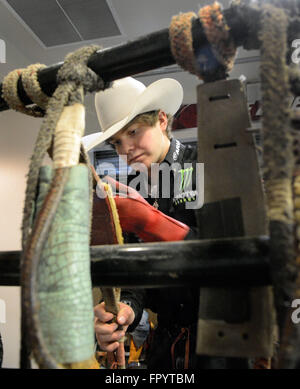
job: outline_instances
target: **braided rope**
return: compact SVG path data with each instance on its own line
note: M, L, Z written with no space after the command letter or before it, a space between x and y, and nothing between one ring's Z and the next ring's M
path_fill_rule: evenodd
M19 112L35 117L44 117L44 112L37 106L30 107L26 107L20 99L18 95L18 81L22 74L25 69L17 69L12 71L3 79L2 86L2 97L6 102L10 108Z
M52 143L54 135L54 155L61 155L64 145L69 142L70 138L76 138L72 142L74 150L73 163L78 163L80 156L89 164L88 156L78 140L78 133L71 128L71 137L66 136L67 127L61 123L66 119L65 115L66 111L69 119L69 110L79 105L79 120L74 120L79 122L80 132L84 126L82 119L84 93L102 89L107 86L100 77L87 67L88 58L100 47L94 46L82 48L67 56L66 60L60 69L57 77L59 85L50 99L47 106L47 112L39 133L31 160L27 183L22 229L22 237L23 253L21 262L22 274L22 284L25 288L22 292L22 314L29 309L30 314L27 318L27 331L31 333L35 358L41 367L58 367L78 366L73 364L66 366L60 365L52 358L47 349L40 329L39 314L39 307L34 303L37 286L36 273L41 249L44 245L43 241L47 238L47 230L52 224L54 210L60 200L59 193L62 193L66 180L60 177L61 172L68 174L70 164L57 165L55 173L49 192L53 194L46 197L36 221L33 234L31 234L35 199L37 191L39 171L43 158ZM89 169L90 197L90 209L92 209L92 176ZM94 360L84 361L82 367L90 367ZM34 69L30 72L34 75ZM62 133L64 139L61 141ZM50 221L47 220L50 215ZM59 130L56 134L57 127Z
M185 13L173 16L169 27L170 41L170 45L172 54L178 64L184 69L188 71L193 74L198 75L198 72L195 58L193 50L193 41L191 29L192 29L192 20L198 16L193 12Z
M299 171L295 173L294 183L293 183L294 205L295 227L295 233L297 244L297 259L296 259L298 267L299 269L300 263L300 171ZM299 299L300 297L300 273L298 270L298 275L296 283L297 288L296 289L295 294L295 298Z
M22 84L27 95L34 103L45 110L46 110L50 97L45 94L42 90L38 81L38 71L42 69L46 68L46 65L40 64L38 63L30 65L25 69L23 71L21 76L22 80Z
M292 191L292 183L294 167L294 160L292 143L293 139L288 123L290 122L289 97L289 73L286 61L287 47L287 35L288 17L283 9L277 8L270 4L265 4L262 8L262 29L260 33L261 47L261 69L262 91L264 154L264 176L268 210L270 237L270 246L271 268L272 275L280 343L280 364L290 351L289 336L285 322L292 322L287 308L291 303L295 289L296 265L294 247L294 209Z
M169 27L170 45L172 54L176 62L184 69L197 76L201 79L205 79L208 73L214 73L215 78L222 77L232 69L236 53L236 48L233 40L230 34L229 28L225 21L222 13L220 4L216 2L212 5L206 6L200 9L198 14L205 34L211 48L211 54L207 53L207 48L196 55L193 43L192 28L193 22L197 19L197 15L193 12L183 13L173 16ZM208 55L215 57L213 69L207 69Z
M214 53L219 62L225 66L228 72L233 68L236 52L236 48L233 40L231 37L229 28L224 19L222 12L222 7L217 1L212 4L204 7L200 9L198 14L204 29L206 36L212 47Z
M57 78L59 85L49 101L47 108L47 113L39 131L31 159L27 181L22 227L22 246L24 251L31 229L34 202L36 197L36 193L40 166L47 151L50 148L58 122L66 105L70 105L76 102L82 103L84 90L92 92L96 90L104 89L107 85L90 69L86 65L90 56L99 49L98 45L81 48L74 53L68 54L64 63L58 73ZM61 154L61 148L65 144L64 140L60 141L60 135L65 136L62 132L54 141L58 147L54 147L57 158L58 162ZM78 147L80 147L77 142L76 153L78 157ZM83 156L88 157L85 152ZM78 65L82 60L82 65ZM60 167L65 163L63 161Z
M264 20L262 33L260 34L262 59L261 67L263 115L264 147L264 176L267 195L269 220L274 221L281 221L286 223L293 224L293 203L292 198L291 183L294 159L292 149L292 137L290 131L284 130L284 126L288 121L290 113L289 110L289 94L288 71L285 58L286 49L287 17L283 11L268 4L263 7L263 14Z
M291 90L295 96L298 96L300 93L300 70L298 66L296 65L291 66L290 64L289 71L289 81L290 79Z
M35 199L36 199L39 171L47 151L51 146L54 134L56 124L62 112L64 106L67 102L68 96L62 93L62 91L57 89L50 100L47 109L46 117L41 126L34 146L34 150L30 160L29 171L27 177L27 181L23 213L22 230L22 249L25 249L31 230L33 219ZM67 88L71 92L70 88Z
M292 132L293 136L293 149L295 160L294 176L293 185L294 212L295 220L295 234L297 241L297 247L298 261L300 261L300 134L298 130L295 130ZM300 298L300 272L298 275L299 280L298 281L298 288L296 291L296 298Z
M295 164L293 174L293 183L292 183L294 206L294 225L295 247L296 255L295 264L297 273L296 278L294 283L295 287L293 298L298 299L300 298L300 139L298 129L292 130L293 140L293 151L295 159ZM293 311L292 306L287 312L283 330L282 329L281 344L277 364L279 367L298 368L300 356L299 349L299 342L300 334L298 325L292 324L291 316ZM293 112L296 117L297 122L300 120L297 117L297 111Z

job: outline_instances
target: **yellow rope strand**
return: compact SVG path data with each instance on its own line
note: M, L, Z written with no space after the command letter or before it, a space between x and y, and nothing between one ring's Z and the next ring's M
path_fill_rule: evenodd
M108 198L112 213L114 225L115 227L117 240L119 244L123 244L124 242L120 221L116 205L113 195L111 186L108 184L104 184L104 189L107 193L108 194Z

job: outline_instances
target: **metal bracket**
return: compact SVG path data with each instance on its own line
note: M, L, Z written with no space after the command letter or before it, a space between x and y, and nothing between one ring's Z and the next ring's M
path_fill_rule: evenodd
M250 125L248 109L243 84L238 80L231 80L203 84L198 86L198 161L204 163L204 206L197 211L200 233L200 238L214 238L238 236L252 236L267 235L267 230L265 203L262 182L253 136L247 129Z
M250 126L248 109L243 84L238 80L222 81L198 85L198 161L204 163L204 206L196 212L199 228L199 238L207 239L267 235L267 224L264 195L261 176L253 136L246 130ZM273 354L275 318L272 287L250 288L201 288L197 342L197 354L215 356L246 358L253 357L269 357Z

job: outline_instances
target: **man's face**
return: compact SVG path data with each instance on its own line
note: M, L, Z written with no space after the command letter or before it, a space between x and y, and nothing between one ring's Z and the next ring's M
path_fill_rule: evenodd
M141 170L141 163L147 171L150 169L152 163L158 163L162 162L169 149L170 142L166 134L167 122L168 124L167 115L161 111L159 113L159 118L157 122L153 127L146 124L134 123L126 129L121 131L111 138L109 142L114 146L117 152L125 161L129 165L135 170Z

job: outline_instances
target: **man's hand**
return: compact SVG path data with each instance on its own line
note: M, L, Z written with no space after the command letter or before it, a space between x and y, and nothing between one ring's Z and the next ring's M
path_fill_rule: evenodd
M101 350L111 352L116 350L119 346L119 340L124 336L126 331L128 327L134 320L135 316L134 312L131 307L121 302L119 303L120 307L119 312L117 316L117 323L113 323L109 322L113 319L113 314L105 310L105 303L103 302L94 307L94 315L95 313L94 325L96 337ZM118 330L119 325L123 325L123 330Z

